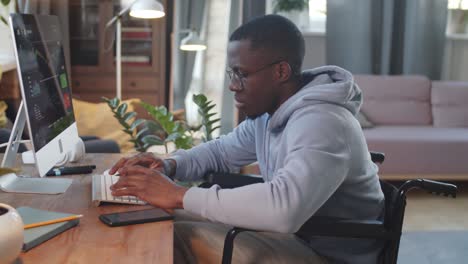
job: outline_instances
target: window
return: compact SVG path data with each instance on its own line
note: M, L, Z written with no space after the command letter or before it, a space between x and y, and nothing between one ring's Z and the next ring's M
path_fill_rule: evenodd
M5 25L1 20L0 22L0 39L3 39L0 43L0 55L5 56L13 56L13 48L12 39L10 35L10 30L8 25ZM8 6L4 6L0 3L0 15L6 19L8 21L9 13L14 13L14 9L15 5L14 6L15 1L11 1Z
M468 0L449 0L448 5L449 13L448 11L447 33L448 35L457 34L468 34Z
M309 0L309 25L306 31L315 32L325 32L326 30L326 0Z
M308 0L308 6L306 9L302 10L278 11L277 14L281 15L286 17L292 21L297 25L300 30L306 33L310 32L321 33L325 33L326 29L326 0ZM281 0L266 0L266 14L273 13L275 2ZM292 5L295 3L287 3ZM290 2L295 2L293 1L287 1Z

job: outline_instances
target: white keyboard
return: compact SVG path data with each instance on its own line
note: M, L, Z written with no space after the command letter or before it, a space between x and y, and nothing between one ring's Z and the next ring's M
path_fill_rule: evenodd
M104 202L110 203L133 204L143 205L148 204L134 196L112 196L110 186L117 182L119 178L118 176L108 174L108 169L101 175L93 175L92 182L92 199L93 203L97 206Z

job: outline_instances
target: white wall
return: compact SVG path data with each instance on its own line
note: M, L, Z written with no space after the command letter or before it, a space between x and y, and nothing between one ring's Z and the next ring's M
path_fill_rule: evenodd
M13 45L9 27L2 22L0 20L0 56L10 55L14 57ZM0 6L0 13L4 18L8 20L9 14L11 12L13 12L14 8L14 2L16 1L11 1L9 7L5 7L1 5Z

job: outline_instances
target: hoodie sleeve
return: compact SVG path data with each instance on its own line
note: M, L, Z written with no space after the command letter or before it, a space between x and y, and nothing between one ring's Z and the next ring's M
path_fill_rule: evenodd
M211 171L222 172L232 172L238 168L256 161L255 140L255 134L254 130L255 124L253 120L245 120L230 133L217 139L197 146L189 150L179 150L173 154L171 158L175 160L177 164L175 178L179 180L197 180L202 178L206 173Z
M344 180L349 170L350 151L346 141L344 121L338 116L328 113L315 113L311 112L289 121L291 123L286 129L287 151L283 167L277 170L271 182L255 184L233 189L222 189L218 186L214 186L210 189L190 188L184 196L184 209L213 221L246 228L286 233L293 233L324 204Z

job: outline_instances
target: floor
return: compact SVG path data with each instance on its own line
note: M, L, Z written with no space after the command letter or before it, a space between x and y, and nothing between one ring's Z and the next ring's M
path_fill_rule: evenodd
M468 182L452 182L459 187L456 199L450 197L438 196L425 192L416 190L408 192L407 197L407 207L406 207L403 231L452 230L468 230Z

